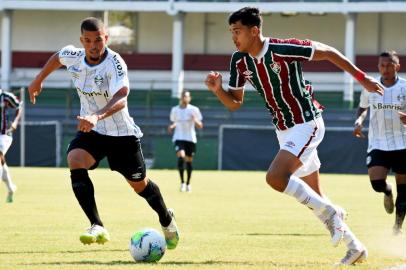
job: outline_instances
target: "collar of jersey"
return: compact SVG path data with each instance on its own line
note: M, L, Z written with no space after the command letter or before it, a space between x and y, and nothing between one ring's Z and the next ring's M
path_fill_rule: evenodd
M102 64L107 58L110 53L110 50L107 46L106 49L107 54L105 58L99 63L95 65L89 65L86 61L86 54L84 54L83 60L82 60L85 66L90 67L88 68L93 68L98 66Z
M395 86L399 81L399 76L396 76L396 78L395 82L392 86L388 87L384 86L382 82L382 77L379 78L380 83L386 88L389 89L387 88L391 88Z
M249 55L253 58L255 58L259 60L259 59L263 58L268 50L269 46L269 38L265 38L263 46L260 52L257 56L255 56Z

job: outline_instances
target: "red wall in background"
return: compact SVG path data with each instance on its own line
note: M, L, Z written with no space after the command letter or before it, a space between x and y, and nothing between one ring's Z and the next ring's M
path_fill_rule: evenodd
M171 70L171 54L140 54L136 53L132 54L124 54L120 54L126 62L129 69L136 70ZM231 55L219 55L189 54L185 54L184 66L185 70L193 70L202 71L219 70L223 71L229 69L229 63ZM13 59L12 64L13 68L41 68L52 54L52 52L13 52ZM336 72L341 71L328 61L304 62L304 71L313 72ZM377 55L360 55L356 57L356 62L359 67L365 71L370 72L377 72ZM406 56L400 56L400 63L406 63Z

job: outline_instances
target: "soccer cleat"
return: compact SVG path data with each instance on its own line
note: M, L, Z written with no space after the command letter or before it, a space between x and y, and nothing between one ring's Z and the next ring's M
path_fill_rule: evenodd
M14 200L14 194L16 191L17 190L17 186L13 184L11 184L11 191L9 191L6 198L6 202L8 203L12 203Z
M325 221L325 224L330 233L331 237L331 242L334 247L338 246L341 241L343 238L345 230L345 224L337 211L333 211L335 212Z
M366 260L368 253L367 249L363 246L359 247L361 248L355 249L348 249L345 256L339 261L341 262L336 263L336 266L345 265L355 265L356 263L360 263Z
M395 223L393 227L393 235L398 236L404 235L403 234L402 230L403 220L404 222L406 212L401 212L398 210L397 209Z
M186 186L186 192L191 192L192 190L192 188L190 184Z
M162 228L165 238L168 250L169 249L175 249L179 241L179 231L176 223L174 214L173 209L168 209L168 212L172 218L171 222L167 227L163 227L162 225Z
M94 243L103 244L109 241L110 240L110 236L107 230L103 227L99 225L93 224L91 227L86 230L86 232L80 235L80 241L84 244L89 244L89 245Z
M384 207L385 209L388 214L392 214L394 211L394 203L393 194L391 193L390 195L386 195L385 193L384 198Z
M186 184L185 183L181 183L180 190L180 192L186 192L187 188L186 189Z

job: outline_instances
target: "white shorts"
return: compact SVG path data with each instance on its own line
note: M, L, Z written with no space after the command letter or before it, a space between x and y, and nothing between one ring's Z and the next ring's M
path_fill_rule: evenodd
M319 170L321 164L317 152L317 148L324 136L325 132L325 128L322 116L314 120L293 126L295 127L280 131L278 129L276 132L280 147L280 150L286 150L298 157L303 165L296 170L293 174L299 177L304 177L318 170Z
M4 156L10 147L12 143L12 139L13 140L11 136L2 134L1 136L0 134L0 152L3 153Z

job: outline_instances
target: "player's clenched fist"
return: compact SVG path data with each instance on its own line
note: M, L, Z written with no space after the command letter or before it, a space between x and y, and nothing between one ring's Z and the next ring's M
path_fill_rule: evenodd
M222 80L222 75L218 72L211 71L207 76L205 82L205 83L209 90L210 90L215 93L216 92L220 90L221 90Z
M79 121L77 129L80 131L85 132L90 132L96 125L98 120L98 116L96 115L88 115L84 116L77 116L78 121Z

